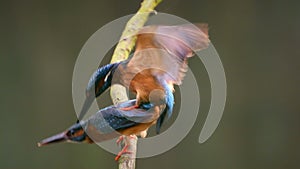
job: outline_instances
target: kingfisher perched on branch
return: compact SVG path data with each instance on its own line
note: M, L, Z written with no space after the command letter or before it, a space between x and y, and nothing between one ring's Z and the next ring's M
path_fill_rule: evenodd
M208 32L208 28L207 24L184 24L186 25L170 26L147 26L142 28L138 34L134 54L127 60L106 65L98 69L92 76L86 89L86 98L78 118L81 120L86 113L95 98L99 96L113 84L120 84L128 88L132 92L136 94L136 102L134 105L127 107L123 107L122 110L133 111L148 103L152 91L159 90L164 92L166 96L165 101L166 107L157 120L156 127L156 132L159 133L162 124L166 116L171 117L174 101L173 91L174 92L173 84L180 85L187 69L187 59L194 55L194 51L198 51L207 48L209 44Z
M130 100L116 105L110 106L100 110L95 114L91 116L86 120L83 120L73 125L69 128L61 133L55 135L46 139L45 139L38 143L38 147L54 143L63 142L92 143L99 142L112 139L122 135L127 135L138 134L145 138L144 131L146 130L151 126L156 123L156 121L159 117L161 112L165 109L166 105L164 102L165 98L165 94L159 91L155 91L150 97L151 103L143 104L138 108L133 109L129 111L122 109L124 108L136 105L136 100ZM128 145L125 145L121 151L114 160L118 160L123 153L128 153L127 149Z
M73 125L68 129L61 133L45 139L38 143L38 146L42 146L54 143L67 141L68 142L84 142L88 143L99 142L111 139L121 135L127 135L136 134L144 130L153 124L157 120L159 116L161 111L165 108L165 104L161 102L164 98L164 94L160 92L156 92L154 97L151 104L145 104L140 106L141 108L132 109L131 111L123 110L121 109L123 108L135 105L137 100L131 100L101 109L95 114L91 116L86 120L83 120Z
M134 54L127 60L106 65L98 69L92 76L88 84L86 91L86 99L79 116L79 121L68 129L61 133L43 140L37 145L41 146L62 141L75 142L86 142L88 143L99 142L117 137L121 135L139 135L145 138L148 128L155 124L157 133L158 133L165 118L170 116L172 112L174 102L173 89L173 84L180 85L187 69L187 59L195 54L193 52L207 48L209 44L207 24L200 24L196 25L190 24L176 26L147 26L141 29L138 34ZM94 99L99 96L113 84L122 84L136 94L136 100L131 100L99 110L97 113L91 116L86 120L81 120L91 105ZM125 146L121 152L127 151Z

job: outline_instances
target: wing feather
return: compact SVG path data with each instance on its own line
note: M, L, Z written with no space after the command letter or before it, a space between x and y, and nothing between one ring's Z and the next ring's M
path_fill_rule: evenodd
M128 111L121 110L120 108L125 107L129 107L135 105L136 100L130 100L123 103L119 104L115 106L110 106L106 108L100 110L88 120L88 123L93 125L96 129L102 133L111 133L115 130L121 130L135 126L142 123L147 123L152 122L158 118L156 114L157 112L153 111L150 107L150 109L143 109L141 108L135 109Z
M187 63L187 58L193 56L194 52L200 50L207 48L209 44L208 32L208 28L207 24L197 24L196 26L192 24L185 24L187 25L171 26L148 26L143 28L139 33L137 40L136 50L133 57L131 59L128 64L129 71L131 71L131 74L136 74L136 73L146 69L152 69L152 74L156 77L161 76L161 78L178 85L180 84L188 68Z

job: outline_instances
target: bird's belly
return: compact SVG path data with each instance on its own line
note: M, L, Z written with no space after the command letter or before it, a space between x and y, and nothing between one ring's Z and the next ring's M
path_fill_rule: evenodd
M138 94L137 95L138 102L148 102L149 100L149 94L153 91L159 89L159 90L163 90L162 86L159 84L158 83L155 77L151 74L151 70L145 70L137 74L136 75L132 80L130 83L130 90Z
M120 134L129 136L130 135L141 135L139 134L146 130L154 124L157 122L155 121L147 123L141 123L133 127L131 127L127 129L125 129L118 131Z

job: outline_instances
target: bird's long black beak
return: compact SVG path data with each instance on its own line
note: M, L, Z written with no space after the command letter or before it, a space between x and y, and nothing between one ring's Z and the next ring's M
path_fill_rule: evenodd
M68 140L68 138L66 134L66 132L61 132L63 133L60 133L45 139L38 143L38 147L39 147L50 144L54 143L63 142Z

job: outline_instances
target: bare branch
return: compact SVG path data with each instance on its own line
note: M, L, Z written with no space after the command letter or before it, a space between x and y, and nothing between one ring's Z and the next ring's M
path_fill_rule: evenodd
M135 35L138 33L139 29L143 27L146 22L148 18L150 13L155 12L154 8L163 0L144 0L141 4L141 6L137 13L128 21L126 26L123 32L119 42L115 49L114 53L111 60L111 63L118 62L127 59L130 53L134 47L137 38ZM134 169L135 167L136 150L137 144L137 137L127 136L123 136L123 141L121 145L122 149L126 145L128 145L128 151L133 153L122 155L119 161L119 169ZM125 87L118 85L112 85L110 94L114 104L116 104L128 100Z

